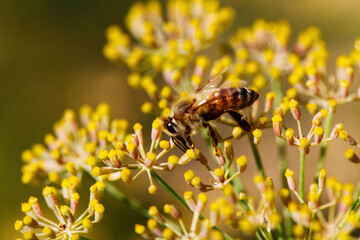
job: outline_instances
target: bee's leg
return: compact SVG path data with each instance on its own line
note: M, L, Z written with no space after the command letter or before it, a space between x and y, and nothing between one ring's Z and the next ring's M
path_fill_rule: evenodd
M190 135L186 135L185 138L186 138L186 142L187 142L191 149L194 149L195 147L194 143L193 143L191 138Z
M197 158L200 162L206 166L207 166L207 160L206 158L201 152L197 153L196 149L195 151L195 146L191 139L190 135L186 135L186 137L185 135L186 141L195 154Z
M233 111L228 111L228 112L234 120L238 123L239 127L240 127L247 132L251 132L252 130L252 128L250 124L243 115L237 112Z
M185 153L186 153L187 149L189 149L189 148L186 143L186 142L183 138L177 137L171 137L172 140L177 147Z
M208 135L210 136L212 143L212 145L216 148L218 144L218 141L216 132L213 127L209 124L204 124L204 128L205 126L208 130Z
M208 135L210 136L213 147L214 147L216 156L220 156L221 149L217 146L218 144L218 139L216 130L209 124L204 124L204 128L205 126L208 130Z

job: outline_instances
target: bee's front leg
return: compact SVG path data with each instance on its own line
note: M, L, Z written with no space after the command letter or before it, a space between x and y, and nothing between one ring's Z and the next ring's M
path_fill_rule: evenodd
M188 145L189 145L192 150L193 148L194 150L195 146L190 136L191 135L186 135L185 137Z
M206 158L201 152L197 153L197 151L195 149L195 145L192 140L190 136L191 135L187 135L185 136L187 143L194 152L197 158L197 160L198 160L203 164L207 166L207 160Z

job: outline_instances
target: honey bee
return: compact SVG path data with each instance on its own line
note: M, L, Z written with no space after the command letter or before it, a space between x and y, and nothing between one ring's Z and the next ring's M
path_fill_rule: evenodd
M197 89L194 93L182 98L173 106L171 115L166 117L161 118L163 129L172 139L175 144L184 152L188 149L195 148L190 136L194 134L199 128L203 127L207 128L213 144L216 149L218 142L215 131L211 125L210 122L217 119L223 114L228 113L238 124L244 131L251 132L251 125L239 111L240 110L250 106L258 99L259 95L257 92L246 87L234 86L234 82L230 81L224 82L222 77L223 73L221 73L212 77L202 86Z

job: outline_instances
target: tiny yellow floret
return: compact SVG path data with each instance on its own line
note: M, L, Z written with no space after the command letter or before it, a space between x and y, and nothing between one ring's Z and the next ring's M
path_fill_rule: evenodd
M349 135L348 134L345 130L341 130L339 133L339 137L345 140L347 139Z
M216 176L219 177L223 177L225 172L224 171L222 168L215 168L217 169L213 169L215 170L213 171Z
M282 122L283 120L281 116L279 115L275 115L272 117L272 121L278 123Z
M100 160L104 160L107 159L108 155L109 154L107 150L103 149L105 150L101 150L98 154L98 156Z
M292 99L289 101L289 106L291 109L294 108L298 107L298 102L296 100Z
M309 112L313 115L315 114L317 109L317 105L313 103L308 103L306 106Z
M236 159L236 164L240 166L248 165L247 164L248 162L248 158L244 155L241 156Z
M134 131L141 131L143 127L140 123L135 123L133 127Z
M191 179L195 177L195 173L191 170L189 170L184 173L184 177L186 181L191 181Z
M323 135L324 131L324 129L322 127L318 126L316 128L315 126L314 132L316 135L321 136Z
M353 149L349 148L345 151L345 153L344 154L347 159L352 159L354 157L355 153Z
M242 129L239 127L234 127L232 133L233 137L236 139L240 139L241 137Z
M171 146L169 141L165 140L161 140L159 144L159 145L162 149L169 150Z
M287 168L285 173L285 177L288 178L289 177L293 177L294 176L294 172Z
M200 193L198 196L198 200L202 202L202 203L206 203L208 201L208 197L207 197L206 193Z
M309 143L309 140L308 139L304 137L305 138L301 138L299 141L300 146L303 148L304 148L308 147Z
M260 138L262 135L262 131L259 129L255 129L253 132L253 136L257 138Z
M146 229L145 226L139 224L135 224L135 232L140 235L145 233Z
M147 101L146 101L142 104L141 109L141 111L146 114L148 114L152 112L153 108L153 104L151 102Z
M148 190L149 194L153 195L157 193L157 188L154 184L150 184L152 185L149 185Z
M152 162L156 161L156 159L157 155L153 152L148 152L146 155L147 159L148 159Z
M259 175L255 175L253 179L254 183L263 183L265 180L263 176Z
M285 132L285 136L288 140L289 139L293 138L294 134L294 130L292 128L288 128Z

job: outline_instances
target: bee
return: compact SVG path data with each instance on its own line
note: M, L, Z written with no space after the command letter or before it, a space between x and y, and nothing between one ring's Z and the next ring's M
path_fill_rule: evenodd
M173 106L171 115L166 117L162 117L161 120L164 132L168 134L176 145L183 151L186 152L186 150L194 147L191 137L199 128L204 127L208 129L208 133L211 138L213 146L217 148L218 142L215 131L211 125L210 122L219 118L223 114L228 113L238 124L242 129L248 132L251 132L251 125L239 111L250 106L258 99L259 95L257 92L246 87L234 86L232 81L223 82L223 72L219 74L209 78L207 82L197 89L194 93L182 98Z

